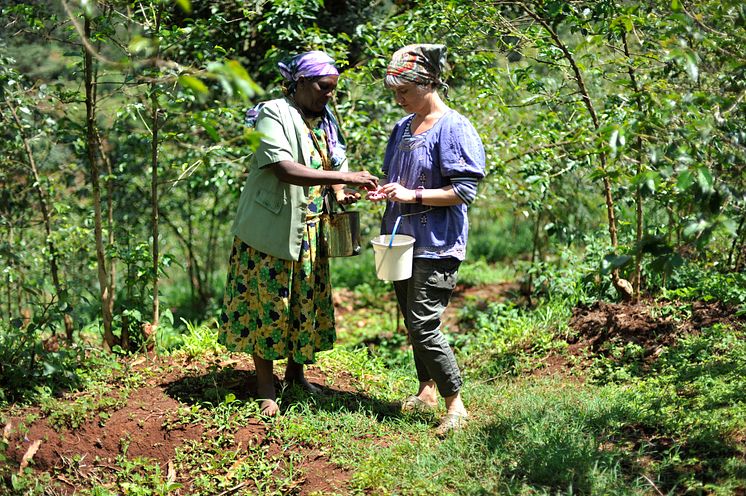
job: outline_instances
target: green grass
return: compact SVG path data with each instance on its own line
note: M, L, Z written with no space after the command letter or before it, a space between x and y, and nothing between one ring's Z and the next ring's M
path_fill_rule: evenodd
M494 284L514 280L516 275L514 269L508 265L500 264L491 264L480 258L476 260L467 259L459 269L458 277L459 283L469 286L476 286L486 284Z

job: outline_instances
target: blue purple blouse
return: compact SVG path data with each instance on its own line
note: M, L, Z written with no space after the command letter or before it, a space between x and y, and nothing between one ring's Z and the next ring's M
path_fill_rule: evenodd
M478 134L468 119L450 108L431 128L423 133L412 135L410 126L415 114L405 117L396 124L389 139L384 160L383 171L388 182L398 182L408 189L435 189L450 185L465 203L446 207L433 207L424 205L387 202L381 232L385 234L391 234L398 215L402 217L397 233L415 237L414 256L421 258L445 258L454 257L460 260L465 258L468 233L467 207L476 194L476 183L485 176L485 156L483 146Z

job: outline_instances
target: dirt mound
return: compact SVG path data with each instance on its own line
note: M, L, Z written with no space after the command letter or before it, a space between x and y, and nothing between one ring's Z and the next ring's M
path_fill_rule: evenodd
M683 335L699 333L702 329L718 323L733 325L743 325L744 319L736 315L736 309L715 301L707 302L701 301L687 302L656 301L651 299L635 303L611 303L602 301L575 307L569 323L570 331L562 339L568 343L566 350L550 352L542 361L540 366L532 371L532 375L543 377L560 375L581 382L587 378L581 372L590 366L594 356L603 356L618 362L622 358L614 355L614 350L632 343L641 348L640 356L644 368L651 364L665 348L674 345Z
M735 309L728 307L719 302L708 302L698 301L690 303L674 302L658 302L650 300L637 303L620 303L596 302L589 306L580 306L575 308L569 326L577 333L568 337L572 352L583 348L593 352L607 355L612 346L633 343L643 348L645 357L657 355L663 346L672 346L680 336L698 332L703 328L719 323L735 324L740 320L735 314ZM673 315L679 315L678 320Z
M634 343L647 348L670 344L674 341L677 328L675 323L670 316L656 317L651 313L651 307L646 303L633 304L617 303L609 303L600 301L593 304L589 307L575 307L569 326L577 332L577 338L585 340L587 345L595 352L602 351L607 343L621 344L628 343ZM567 341L573 342L573 337Z
M213 394L233 393L239 399L250 400L255 394L255 377L252 365L244 357L237 357L221 364L226 367L216 374L213 366L190 363L162 356L146 362L142 359L132 368L157 370L145 384L132 391L122 406L100 413L88 413L77 428L55 428L54 420L43 416L39 408L23 410L21 414L7 419L4 435L8 445L6 454L17 470L30 446L40 443L30 465L36 471L50 473L59 493L71 494L89 487L89 483L101 478L102 472L118 470L118 457L147 459L149 464L159 465L163 474L171 473L175 482L184 485L176 494L190 494L193 474L174 472L176 450L187 443L199 443L219 434L213 430L206 430L199 420L185 423L178 413ZM277 462L280 470L286 462L294 465L293 494L308 494L316 492L347 492L351 474L313 447L295 444L287 446L269 432L271 426L257 418L251 418L235 429L225 450L238 450L239 458L251 456L259 447ZM307 376L309 381L324 388L328 394L356 394L349 377L335 377L333 387L327 386L328 380L319 369L310 367ZM253 482L244 481L237 486L251 491ZM209 384L218 384L218 390L214 392ZM68 400L72 403L75 398L73 394Z
M43 440L33 460L35 467L44 471L63 468L64 460L79 457L84 460L82 466L91 467L95 459L102 463L112 463L120 453L126 453L128 458L145 457L163 465L173 458L175 448L188 440L200 440L204 429L198 425L185 425L174 431L165 430L163 423L167 413L178 410L179 402L165 395L161 388L147 387L135 391L130 397L126 406L113 412L106 422L97 417L88 421L78 428L57 430L50 425L49 419L41 419L28 426L28 432L15 431L7 454L19 464L30 443L36 440ZM22 417L9 420L13 425L18 426L23 422Z

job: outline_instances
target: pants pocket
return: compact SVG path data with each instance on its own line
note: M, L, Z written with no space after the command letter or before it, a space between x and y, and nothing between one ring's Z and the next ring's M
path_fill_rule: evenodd
M446 290L453 290L456 285L458 273L458 269L460 265L460 261L456 259L448 259L444 260L433 261L434 267L430 276L427 281L427 285L434 288Z

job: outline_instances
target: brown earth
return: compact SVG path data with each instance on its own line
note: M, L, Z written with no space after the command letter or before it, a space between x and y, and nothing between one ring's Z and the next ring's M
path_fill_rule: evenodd
M588 306L579 306L574 309L569 325L571 331L565 338L568 344L566 352L554 352L549 354L536 374L542 376L557 374L566 375L571 370L583 369L591 356L610 356L611 347L632 343L641 347L643 362L649 364L658 357L664 348L675 344L682 336L699 333L702 329L718 323L742 326L744 319L736 315L736 309L715 301L706 302L702 301L688 302L655 301L651 299L633 303L612 303L600 301ZM680 319L674 319L671 313L679 312Z
M129 459L144 458L160 466L163 474L171 474L174 481L183 485L181 494L189 494L191 483L189 474L174 473L174 456L177 448L189 442L199 442L206 436L214 436L215 432L206 432L202 425L192 423L169 425L169 419L176 419L178 410L214 395L216 399L231 391L239 400L249 400L257 394L253 362L243 355L232 355L230 359L217 363L205 364L172 357L140 357L129 363L133 370L144 372L150 377L141 387L134 389L122 406L101 416L95 411L75 429L56 427L51 419L44 416L38 407L25 409L7 420L5 434L8 444L6 452L11 462L18 466L35 441L42 441L29 464L34 470L52 473L59 494L72 494L84 488L83 481L96 477L96 470L117 470L117 456L124 455ZM300 474L290 492L301 495L316 492L349 492L350 471L330 462L327 456L310 446L296 445L286 450L268 434L269 426L260 419L251 419L233 434L233 445L225 448L243 450L265 448L268 455L285 460L303 460L296 467ZM443 318L448 332L461 332L457 313L467 303L485 307L491 301L503 300L508 293L517 289L512 283L475 287L458 286ZM344 372L337 374L330 382L318 368L308 367L307 374L309 381L324 388L327 394L339 394L343 402L355 403L359 398L350 376ZM352 293L337 291L334 297L338 314L342 315L356 310ZM214 377L216 387L205 389L203 378L214 368L221 370ZM235 489L251 489L251 482L237 482ZM64 399L72 403L79 394L70 394ZM114 387L107 395L115 399L117 392ZM379 445L386 445L386 440L376 440Z
M95 414L76 429L55 429L48 417L43 417L39 408L27 409L7 420L4 436L8 443L6 453L17 468L34 441L42 441L30 464L33 469L53 474L56 494L73 494L87 486L85 482L96 479L96 471L117 469L116 458L123 454L130 460L141 456L160 466L162 474L171 474L174 481L184 486L173 494L190 494L191 475L174 473L174 455L177 448L190 441L199 442L207 436L215 436L216 432L207 432L199 423L169 424L169 419L176 419L178 410L193 403L195 398L208 396L212 392L204 389L202 378L210 372L210 365L225 367L215 378L223 392L232 392L239 399L251 399L255 394L255 377L252 363L244 357L236 356L231 360L215 364L199 364L169 357L135 360L133 369L158 371L143 386L132 391L124 406L109 413L109 418L102 418ZM295 473L294 486L288 489L289 493L302 495L317 492L349 493L350 471L331 462L327 456L311 446L297 445L287 448L267 433L271 426L257 418L252 418L234 433L232 443L226 450L256 450L257 446L266 449L267 456L280 461L280 465L293 459ZM349 375L336 374L332 386L328 386L326 376L317 368L309 367L307 377L311 383L321 387L327 395L350 396L353 402L358 395ZM252 491L253 483L249 481L237 481L235 489ZM67 398L72 402L76 395Z

